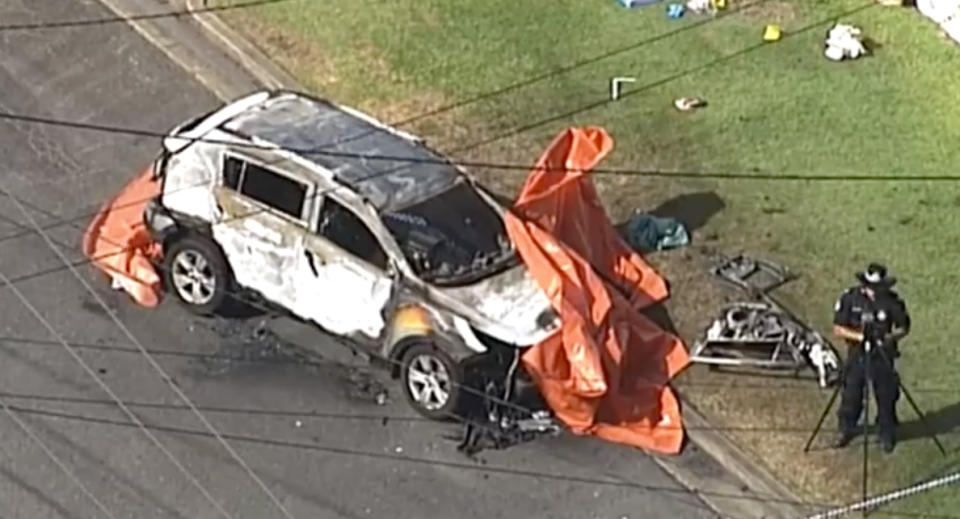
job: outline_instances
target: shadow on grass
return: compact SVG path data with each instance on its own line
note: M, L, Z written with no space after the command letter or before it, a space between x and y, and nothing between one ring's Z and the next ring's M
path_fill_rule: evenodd
M902 423L899 434L901 441L928 439L931 433L939 435L955 432L960 428L960 401L942 408L936 411L925 414L926 420L922 420L918 417L911 421Z
M715 192L695 192L677 196L662 203L649 212L655 216L673 218L681 222L691 232L703 227L711 218L726 208L725 202Z

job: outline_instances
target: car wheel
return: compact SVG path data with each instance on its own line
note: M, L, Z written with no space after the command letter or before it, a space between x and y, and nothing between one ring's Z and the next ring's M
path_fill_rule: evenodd
M202 315L209 315L221 308L227 294L230 282L230 273L225 259L217 246L207 239L193 235L188 235L175 241L165 253L165 279L168 289L173 291L180 302L191 312Z
M448 355L429 342L413 344L403 355L401 369L404 392L410 405L419 413L425 417L434 420L448 420L455 417L461 399L463 379L460 368Z

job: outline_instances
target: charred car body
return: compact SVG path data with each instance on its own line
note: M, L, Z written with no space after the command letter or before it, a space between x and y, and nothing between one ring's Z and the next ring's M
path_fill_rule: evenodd
M340 337L348 337L375 356L395 361L393 375L401 377L408 400L422 415L438 419L456 411L464 396L461 386L473 362L508 366L522 348L532 346L555 332L560 323L547 298L518 259L503 226L504 209L468 175L414 138L353 110L291 91L258 92L173 129L153 170L161 184L161 194L147 205L143 218L153 237L162 245L165 286L188 308L203 315L218 311L232 292L252 295Z

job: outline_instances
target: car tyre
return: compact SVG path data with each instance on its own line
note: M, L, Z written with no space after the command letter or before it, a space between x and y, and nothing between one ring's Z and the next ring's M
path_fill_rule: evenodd
M444 421L455 418L462 399L463 376L461 368L451 357L431 343L426 341L416 343L407 349L401 359L401 375L403 390L409 404L421 415L431 420Z
M168 290L173 292L177 298L190 312L201 315L211 315L223 307L231 282L231 274L227 263L218 246L206 238L194 235L186 235L174 241L165 252L165 283Z

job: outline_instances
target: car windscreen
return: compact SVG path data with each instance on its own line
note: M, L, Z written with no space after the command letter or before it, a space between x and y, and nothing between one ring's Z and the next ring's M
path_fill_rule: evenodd
M385 225L398 242L407 260L418 275L426 281L447 285L463 283L489 275L512 263L515 257L500 214L467 182L459 181L450 188L435 196L405 208L381 215Z

